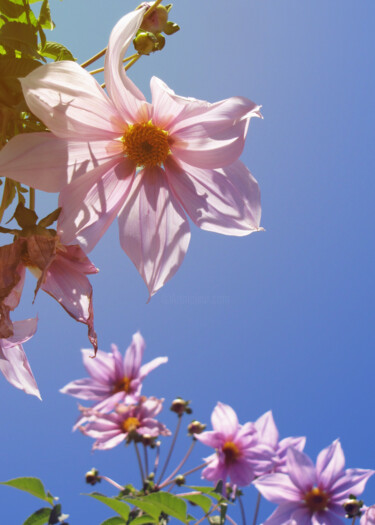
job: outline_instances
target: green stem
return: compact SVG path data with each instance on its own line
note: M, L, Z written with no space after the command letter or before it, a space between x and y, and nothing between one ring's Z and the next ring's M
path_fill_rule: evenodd
M256 525L257 520L258 516L261 499L261 495L258 491L258 494L255 511L253 520L252 525Z
M138 462L140 471L142 488L143 488L145 477L140 455L138 447L136 442L134 440L134 444L136 452Z
M104 71L104 67L102 67L95 70L89 71L90 74L93 75L100 73ZM138 53L136 53L128 57L123 59L123 63L129 62L129 61L133 59L137 56L138 56Z
M201 523L215 511L221 504L221 502L218 502L214 507L199 520L195 523L195 525L199 525Z
M159 484L165 472L172 454L181 425L182 416L178 416L178 420L173 438L170 449L163 468L158 480L157 484Z
M166 480L165 479L164 483L167 482L175 476L185 463L190 455L195 445L196 441L197 440L193 440L185 456L181 461L179 464Z
M128 71L139 59L142 55L138 54L136 54L136 56L124 67L125 71Z
M201 469L207 465L209 463L205 462L198 466L180 475L184 477L185 477L196 471ZM161 489L168 485L172 483L175 483L175 480L173 479L167 482L164 482L157 488Z
M85 68L86 67L90 65L97 60L103 56L104 56L107 50L107 47L86 61L81 64L81 67Z
M148 477L149 473L148 456L147 450L147 446L145 444L144 446L144 454L145 470L146 478Z
M237 525L237 523L227 514L226 513L226 519L231 523L233 524L231 525Z

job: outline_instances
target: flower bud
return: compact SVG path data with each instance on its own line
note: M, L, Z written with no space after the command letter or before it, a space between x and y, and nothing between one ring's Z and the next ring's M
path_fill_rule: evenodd
M155 35L157 40L157 50L159 51L163 49L165 45L165 37L160 33L159 33Z
M143 434L142 437L142 444L145 446L149 446L151 447L153 445L156 438L148 434Z
M191 408L189 407L190 401L186 401L179 397L173 401L171 406L170 409L171 411L176 413L180 418L184 413L191 414L192 412Z
M188 426L188 435L192 436L195 434L199 434L203 432L205 430L206 426L207 425L203 424L196 420L193 420Z
M134 38L133 42L135 49L139 54L148 55L156 50L158 45L158 40L152 32L139 32L135 38Z
M177 475L174 480L177 486L181 486L185 484L186 482L185 476L181 475Z
M92 468L91 470L86 473L85 478L86 483L87 483L93 486L97 483L101 482L98 469Z
M168 20L168 9L160 4L148 15L145 16L141 24L140 28L144 31L155 33L159 33L163 31L166 24Z
M348 500L345 501L343 505L344 509L346 513L346 518L353 518L361 516L361 509L363 505L363 501L361 500L357 500L355 496L350 495Z
M164 33L167 35L171 35L175 33L180 30L180 26L177 24L171 21L168 21L165 25L164 29Z

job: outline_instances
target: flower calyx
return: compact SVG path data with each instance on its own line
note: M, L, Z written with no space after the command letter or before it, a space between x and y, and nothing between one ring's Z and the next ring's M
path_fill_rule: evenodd
M85 482L93 486L96 484L101 482L101 479L99 475L99 471L97 469L93 468L85 474Z
M167 19L173 4L169 4L165 6L159 5L155 8L151 9L153 4L149 2L144 2L137 8L148 7L149 11L146 12L140 27L133 41L135 49L140 55L148 55L151 53L162 50L165 44L165 37L161 34L171 35L180 30L180 27L175 23Z
M188 414L192 414L192 410L189 405L190 401L185 400L180 397L174 399L171 405L170 410L176 413L180 418L184 413Z
M355 496L351 494L348 499L344 502L343 506L346 513L345 517L351 519L356 517L360 517L362 514L361 509L363 506L364 502L361 500L357 500L356 496Z
M188 435L194 437L195 434L200 434L205 430L207 425L205 424L203 424L196 420L194 420L189 424L187 428L188 430Z

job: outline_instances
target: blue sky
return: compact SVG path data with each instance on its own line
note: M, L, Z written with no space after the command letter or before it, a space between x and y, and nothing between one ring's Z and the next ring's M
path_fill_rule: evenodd
M195 417L208 423L217 400L233 406L241 422L252 421L271 408L282 436L307 435L306 451L313 457L339 436L346 454L347 467L375 468L373 439L374 383L374 232L375 164L373 138L375 80L373 66L375 4L371 0L351 1L249 0L176 2L170 15L183 29L169 38L163 52L141 59L129 73L148 97L150 76L157 75L179 94L214 101L237 95L245 96L262 105L264 120L252 119L242 159L259 182L262 194L262 224L266 231L242 238L227 237L202 231L192 225L192 238L185 260L175 277L147 303L147 288L120 246L115 223L90 256L101 272L90 280L94 287L95 322L101 349L108 350L114 341L124 352L134 332L140 329L147 343L146 360L165 354L170 360L147 378L142 393L166 398L162 420L172 429L176 423L168 408L174 396L191 399ZM97 523L112 514L105 507L78 494L91 491L83 482L84 473L93 466L120 482L139 482L132 452L120 446L109 452L91 452L92 439L70 431L77 416L76 401L57 392L65 383L85 376L79 348L88 347L85 327L75 323L48 295L40 293L33 307L31 303L34 283L31 276L15 320L39 314L39 329L34 339L24 345L43 397L42 403L0 380L2 434L1 480L29 474L41 477L50 491L59 496L71 523ZM119 18L138 4L129 0L50 1L57 28L49 39L64 42L81 63L105 46L111 29ZM17 525L38 506L37 501L4 486L1 490L3 523ZM55 199L38 194L36 203L41 216L53 209ZM375 503L375 480L370 480L364 496L367 504ZM172 467L189 445L181 433ZM200 444L191 463L192 467L211 451ZM253 487L245 490L249 517L256 494ZM262 504L264 520L272 507ZM100 486L101 491L112 495L111 487Z

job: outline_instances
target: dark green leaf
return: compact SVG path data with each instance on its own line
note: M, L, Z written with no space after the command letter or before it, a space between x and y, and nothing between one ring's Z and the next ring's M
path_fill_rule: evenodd
M39 18L39 22L41 26L45 29L48 29L53 30L55 26L55 25L51 18L50 6L49 5L49 0L43 0L43 3L40 10Z
M194 504L198 506L206 513L210 510L212 503L211 499L207 496L196 494L192 494L190 495L184 495L183 498Z
M158 523L158 520L156 520L150 516L144 515L137 517L129 523L131 524L129 525L143 525L153 523Z
M114 518L110 518L104 521L101 525L126 525L126 520L125 522L122 518L116 517L112 517Z
M12 479L5 482L0 482L0 485L4 485L19 489L20 490L25 491L36 497L48 502L53 506L53 499L51 496L47 496L43 484L40 479L32 477L22 477L18 478Z
M35 512L30 516L29 516L23 524L24 525L43 525L48 524L48 521L51 513L51 509L49 508L41 508Z
M24 11L24 6L22 5L18 5L15 3L9 0L0 0L0 12L6 16L10 18L14 18L16 19L20 17Z
M127 521L130 511L130 507L124 502L117 499L108 497L103 495L99 493L95 493L88 494L84 494L96 499L101 502L105 504L120 515L123 518Z
M0 29L0 40L3 46L12 50L17 50L24 54L36 57L38 57L37 48L37 42L36 29L26 23L15 21L11 21L5 23Z
M75 61L75 59L71 52L67 48L61 44L55 42L47 41L44 46L39 48L39 53L44 57L52 59L56 61L65 60L70 60Z
M187 513L187 506L185 501L178 497L172 494L165 492L156 492L148 495L143 498L146 502L152 503L162 511L168 515L173 517L185 523L186 523L187 519L186 515Z
M213 487L201 486L190 486L187 488L189 488L195 491L201 492L204 494L206 494L215 499L218 501L223 498L222 497L221 495L216 493L214 488Z
M152 502L147 502L149 501L142 499L144 498L128 497L123 497L122 499L144 511L157 521L158 521L160 514L160 507L156 505Z
M17 58L5 56L0 56L0 76L4 79L7 77L12 77L17 78L24 77L42 64L36 60L29 58Z

